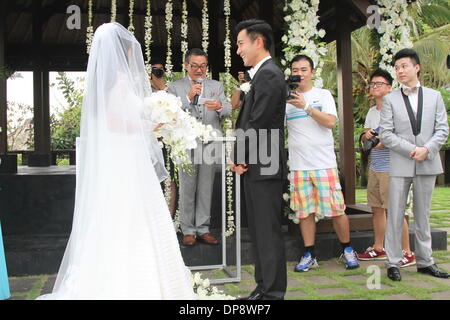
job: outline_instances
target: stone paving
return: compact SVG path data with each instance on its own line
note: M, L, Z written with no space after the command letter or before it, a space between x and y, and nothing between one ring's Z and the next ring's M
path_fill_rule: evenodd
M403 280L399 282L392 282L387 277L383 261L361 261L361 268L354 270L345 270L344 266L336 259L325 261L319 261L319 268L305 273L292 272L296 262L287 263L288 273L288 287L286 295L286 300L437 300L450 300L450 279L439 279L417 273L415 266L408 267L401 270ZM10 278L10 287L12 295L12 300L26 300L33 299L42 294L51 292L56 275L42 275L37 276ZM219 289L232 296L246 296L256 287L253 278L254 268L250 265L242 266L241 282L214 285ZM440 267L450 272L450 251L436 251L433 256ZM221 270L201 271L203 278L223 278L224 276ZM380 276L378 286L376 280L377 271ZM376 272L368 273L368 268Z
M450 279L440 279L416 273L416 265L401 269L402 282L394 282L387 278L385 265L383 261L360 261L361 268L353 270L345 270L344 265L335 259L325 261L319 261L319 268L305 273L299 273L293 272L296 262L288 262L287 266L288 274L288 286L285 298L289 300L450 300ZM27 300L34 299L40 295L51 292L56 275L42 275L40 276L18 277L9 277L11 300ZM447 231L448 242L450 245L450 188L437 188L440 193L433 196L433 204L430 221L431 227ZM253 278L254 270L252 265L242 266L241 281L237 283L229 283L215 286L227 294L235 296L247 296L256 286ZM448 245L446 251L433 251L433 256L439 267L450 273L450 253ZM202 271L202 278L217 279L225 277L224 272L220 270Z

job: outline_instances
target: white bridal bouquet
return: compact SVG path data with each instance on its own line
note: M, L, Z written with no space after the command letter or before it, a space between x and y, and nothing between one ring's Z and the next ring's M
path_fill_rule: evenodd
M162 137L162 141L168 146L170 156L174 162L179 165L184 169L188 169L191 163L187 150L196 148L198 139L202 142L206 143L214 139L217 135L211 125L204 125L198 121L187 112L182 109L182 103L180 98L168 93L164 91L158 91L153 93L148 97L144 98L144 117L153 122L163 124L156 132L157 137Z

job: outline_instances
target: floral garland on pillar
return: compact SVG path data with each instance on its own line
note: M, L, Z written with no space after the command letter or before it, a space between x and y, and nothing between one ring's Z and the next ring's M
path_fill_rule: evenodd
M182 14L181 21L182 19L181 28L181 45L182 59L182 63L184 63L185 56L188 49L188 43L187 39L188 29L188 17L187 4L186 0L183 0L182 7ZM183 68L183 73L185 73L185 71Z
M225 80L225 88L230 88L231 77L230 73L231 65L231 51L230 28L230 23L231 9L230 0L224 0L224 9L223 9L225 20L225 29L224 52ZM230 167L226 166L226 186L227 204L226 208L227 220L227 229L224 235L228 237L234 233L235 229L233 202L233 173ZM224 128L226 132L226 136L232 136L229 132L232 128L231 116L225 119ZM226 157L227 159L231 156L232 142L225 142ZM231 92L226 92L228 97Z
M327 54L327 49L324 42L319 40L325 36L325 30L321 29L317 29L319 18L317 14L319 5L319 0L287 0L284 9L285 15L284 19L288 25L286 33L282 38L285 48L283 49L285 56L282 62L285 68L285 74L290 75L290 62L293 57L298 54L304 54L308 56L313 60L315 68L315 86L320 88L324 85L321 76L322 69L324 62L322 58Z
M116 22L117 10L117 6L116 1L118 0L111 0L111 22Z
M226 208L227 220L227 228L225 234L226 238L234 234L235 228L235 219L233 207L233 184L234 178L233 180L234 175L228 165L226 171L226 186L227 204ZM227 160L231 153L232 143L227 141L225 143L226 155Z
M172 63L172 51L171 49L172 37L171 33L173 28L173 0L168 0L166 4L165 11L166 22L167 36L167 46L166 67L166 72L167 80L169 83L172 79L173 74L172 73L173 66Z
M225 19L225 39L223 43L224 45L224 55L225 77L225 88L230 88L229 84L231 80L230 72L231 66L231 51L230 28L230 19L231 11L230 0L224 0L224 10L223 8ZM228 91L227 94L229 94Z
M207 0L203 0L202 17L202 48L205 53L209 52L208 51L209 41L209 25L208 6L208 2Z
M86 35L87 53L89 54L92 43L94 31L93 28L93 4L92 0L89 0L88 5L88 26L86 30Z
M134 0L130 0L129 7L129 22L128 31L130 31L134 36L134 33L135 29L133 24L134 6Z
M388 71L393 77L395 80L395 72L394 68L391 64L393 56L401 49L406 48L410 48L414 45L409 38L410 36L410 30L406 22L410 18L407 11L407 0L378 0L377 3L379 7L379 12L381 16L381 20L380 25L376 28L381 37L379 41L381 58L380 67Z
M145 52L146 56L146 61L145 63L148 74L149 73L151 72L151 67L150 63L151 59L151 49L150 49L152 41L152 26L151 5L151 1L147 0L147 7L145 19L144 24L145 33L144 34Z

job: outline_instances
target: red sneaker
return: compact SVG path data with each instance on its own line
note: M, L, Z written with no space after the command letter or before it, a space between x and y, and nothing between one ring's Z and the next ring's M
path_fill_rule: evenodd
M408 255L403 249L403 254L404 254L403 258L400 263L400 267L403 268L409 266L415 265L416 263L416 261L415 256L413 252L411 252L411 255Z
M364 253L358 254L358 259L363 261L378 260L383 260L387 259L387 256L385 250L383 249L380 251L372 247L369 247Z

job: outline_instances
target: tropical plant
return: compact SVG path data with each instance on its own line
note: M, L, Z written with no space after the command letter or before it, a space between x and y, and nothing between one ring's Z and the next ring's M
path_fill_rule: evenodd
M78 135L79 137L80 130L81 108L83 97L83 89L79 86L77 86L75 81L69 78L65 72L58 72L57 82L58 80L58 88L62 93L67 104L62 112L59 112L51 116L50 122L51 130L51 146L53 150L62 149L75 149L75 140ZM79 77L76 82L81 83L85 80Z

